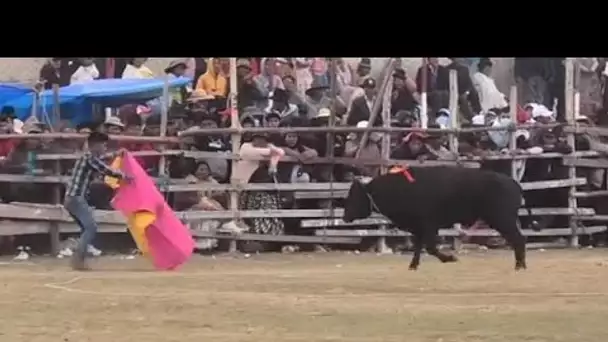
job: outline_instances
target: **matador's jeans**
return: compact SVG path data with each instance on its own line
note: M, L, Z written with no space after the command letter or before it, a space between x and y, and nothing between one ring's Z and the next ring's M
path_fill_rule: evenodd
M66 197L64 203L64 207L80 227L81 229L81 234L76 252L76 256L83 259L87 256L87 246L92 244L98 230L98 226L94 219L92 210L83 196L76 196L74 197Z

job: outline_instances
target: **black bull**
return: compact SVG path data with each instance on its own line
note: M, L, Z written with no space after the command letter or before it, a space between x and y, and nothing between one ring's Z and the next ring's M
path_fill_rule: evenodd
M438 167L416 168L407 169L414 178L409 180L404 174L399 173L383 175L375 178L366 184L356 181L351 185L345 205L343 220L348 222L369 217L372 211L376 211L387 217L400 229L411 231L413 238L414 254L410 264L410 269L416 270L420 262L422 247L426 246L427 252L443 262L452 262L457 260L454 256L441 253L436 244L439 229L449 227L456 223L470 225L480 218L501 234L514 250L516 263L514 269L526 269L525 237L521 234L518 224L518 212L522 202L522 188L517 182L505 175L490 171L477 169Z

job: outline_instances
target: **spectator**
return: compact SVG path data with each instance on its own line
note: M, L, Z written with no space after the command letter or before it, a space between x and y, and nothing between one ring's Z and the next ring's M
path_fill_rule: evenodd
M551 72L549 64L546 58L530 57L526 58L514 58L514 75L516 80L518 93L518 98L521 103L536 103L543 104L548 107L551 107L551 100L549 99L548 82L548 77Z
M447 66L444 72L439 73L437 76L437 89L449 93L449 70L457 70L457 75L460 109L466 120L470 120L477 113L481 112L481 106L479 102L478 94L472 82L468 67L462 64L461 58L450 58L453 62Z
M164 69L165 74L170 78L176 78L184 76L186 71L187 65L185 61L180 59L174 60ZM182 104L187 97L189 90L185 87L181 87L170 90L171 98L172 103Z
M239 113L245 116L247 112L245 109L249 107L255 107L256 104L266 100L267 91L262 86L254 77L249 61L245 59L239 59L237 62L237 83L238 89L237 98L237 102L239 109Z
M6 106L2 108L2 113L0 113L0 134L9 134L13 133L13 127L11 118L5 111ZM2 139L4 140L0 140L0 156L5 157L9 156L14 149L18 142L18 140L6 139ZM2 159L2 164L4 161Z
M600 80L596 71L599 65L597 58L577 58L577 64L579 65L580 75L578 87L580 91L580 113L595 113L601 106L601 87Z
M71 84L85 83L90 82L99 78L100 74L94 62L93 58L80 58L80 65L72 75L71 78Z
M311 181L310 173L305 172L305 166L301 162L318 157L317 151L303 144L297 133L287 133L279 144L284 151L286 156L295 158L300 163L286 162L281 162L278 166L278 177L282 182L293 183L307 183Z
M354 72L349 64L345 62L343 58L336 58L336 77L338 89L342 90L346 87L354 86Z
M222 67L222 59L215 57L217 58L211 58L206 71L197 81L195 89L199 91L202 91L206 94L212 95L216 97L226 97L227 91L227 81L226 76L223 72Z
M391 116L393 116L399 111L404 110L413 111L419 103L418 95L415 82L408 77L404 69L396 69L393 75L393 87L391 101Z
M307 110L307 114L306 115L308 119L312 119L316 117L321 109L325 108L329 108L331 104L331 100L326 93L329 88L325 85L314 82L311 86L306 92L306 99L303 101L306 106Z
M311 64L310 68L313 78L313 82L317 82L318 84L325 85L329 87L328 70L327 62L325 58L311 58Z
M423 91L422 79L423 71L423 66L419 67L416 76L416 85L418 92L426 91L428 97L429 105L436 110L441 104L437 103L435 107L430 104L435 104L431 99L434 95L437 90L437 81L439 73L445 73L445 67L439 64L439 58L435 57L426 58L426 70L427 76L426 83L426 87Z
M52 89L53 84L57 84L60 86L65 86L70 84L70 76L63 72L62 67L62 58L52 58L40 69L40 82L44 84L44 89Z
M489 58L482 58L478 65L478 71L474 74L472 79L474 87L479 95L479 99L482 111L487 112L491 110L497 112L508 112L508 104L505 98L505 95L500 92L491 76L493 64Z
M121 77L123 79L150 79L154 78L154 74L145 64L149 58L133 58L128 61L128 63L125 67Z
M429 137L429 135L423 132L411 132L405 136L401 142L395 150L391 154L391 159L406 160L416 160L423 161L433 157L430 153L426 145L427 140Z
M451 152L447 147L447 135L439 133L431 133L425 140L425 146L427 151L429 155L428 159L435 160L455 160L456 155ZM433 128L437 129L441 127L436 124L432 124L427 128Z
M364 91L364 96L358 97L352 100L352 104L346 120L347 125L353 126L362 121L366 121L370 119L371 113L374 103L377 99L377 88L375 80L371 78L366 78L360 86ZM377 115L375 121L375 125L382 125L382 119L381 115ZM382 113L382 109L381 105L378 113Z
M355 157L359 153L359 159L370 161L375 161L381 159L381 153L379 144L382 139L382 133L374 132L369 134L367 143L359 152L359 147L363 134L364 133L353 133L349 134L345 145L344 156L347 157ZM356 166L356 167L362 175L373 177L379 175L380 170L380 166ZM357 123L355 127L360 128L367 127L368 121L363 120Z
M366 78L371 77L371 59L369 58L361 58L356 71L355 78L352 83L358 85L362 84L363 80Z
M240 155L243 159L237 161L232 177L237 182L241 184L252 183L272 183L276 174L277 166L280 159L285 153L283 150L269 143L265 134L258 133L253 135L251 142L247 142L242 145L240 151ZM243 194L241 198L241 209L246 210L265 210L280 209L280 201L276 193L271 191L251 191ZM250 227L250 232L262 234L281 235L284 230L284 224L280 219L276 218L265 217L246 220L247 225ZM269 157L270 161L259 160Z
M105 132L107 132L107 134L119 135L120 133L121 135L124 130L125 126L118 117L114 116L111 116L107 117L104 123Z
M289 103L289 95L287 90L280 89L276 89L272 97L271 106L265 110L268 112L277 112L282 120L287 119L291 116L295 116L298 115L298 108L296 105Z
M262 72L254 77L255 82L259 85L264 99L258 102L257 106L262 109L268 107L268 98L272 96L275 89L285 89L281 77L276 73L275 66L275 60L272 58L268 58L264 60L263 65Z
M294 58L295 62L295 78L297 81L296 86L297 84L297 92L302 96L304 96L306 91L312 86L313 82L313 76L310 69L312 63L309 58Z
M299 105L304 105L304 96L305 92L302 93L302 95L299 94L297 89L296 80L292 75L287 75L282 78L286 93L287 93L288 103L298 106Z

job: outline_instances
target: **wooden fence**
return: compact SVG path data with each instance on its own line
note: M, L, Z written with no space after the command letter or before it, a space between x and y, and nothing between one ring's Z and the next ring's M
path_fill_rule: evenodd
M597 168L608 168L608 162L602 159L593 159L602 155L593 151L574 151L574 134L588 134L608 136L608 129L579 126L575 119L577 112L575 107L576 97L573 82L573 67L570 59L567 64L566 101L568 124L565 130L573 152L564 156L559 153L525 154L511 153L468 158L458 155L458 134L469 132L539 128L538 124L498 128L494 127L459 128L456 74L450 74L450 108L452 115L452 128L439 130L423 128L430 133L450 133L450 148L453 156L451 160L418 162L389 159L390 134L384 136L381 160L330 157L310 159L306 163L322 164L375 165L386 166L400 164L412 166L431 167L440 165L458 167L479 167L482 160L512 160L536 158L562 158L564 163L569 169L569 177L565 179L522 183L524 191L555 188L569 188L569 204L567 208L533 208L532 215L570 216L570 226L536 232L524 228L523 233L528 236L566 236L570 238L570 245L578 246L578 235L598 233L605 231L607 227L600 225L583 227L581 221L607 221L608 217L595 215L593 208L578 208L577 199L608 195L608 191L583 192L576 189L586 183L586 178L576 178L576 167ZM225 211L190 211L177 213L183 220L190 222L212 219L238 220L259 217L300 218L302 230L314 230L314 234L277 236L254 234L229 235L217 233L205 233L193 231L194 236L231 240L231 250L235 249L237 240L275 241L289 243L338 244L357 244L364 238L377 238L379 249L385 248L385 237L408 236L407 233L388 229L390 222L378 215L348 225L341 220L342 210L338 208L318 209L239 210L238 199L241 192L258 190L288 192L294 192L295 199L336 199L345 197L350 184L346 183L270 184L253 184L239 185L233 178L230 184L211 185L185 184L179 180L165 181L158 185L163 192L176 192L210 190L229 191L231 195L230 208ZM137 156L161 156L160 177L166 178L164 172L165 157L180 155L196 158L218 158L230 160L233 164L241 158L238 153L242 134L254 132L311 132L328 133L329 143L333 146L334 133L351 132L364 132L363 141L369 132L407 132L420 129L391 127L387 124L382 127L357 128L353 127L337 127L332 113L329 127L240 128L236 106L236 93L231 95L232 127L184 132L180 137L137 137L111 136L116 140L167 144L176 142L187 136L207 134L232 134L232 153L200 152L174 150L134 152ZM78 232L78 228L60 204L61 195L57 187L55 204L10 203L0 205L0 235L49 234L53 251L58 250L60 233ZM125 219L118 213L113 211L95 210L95 217L100 226L100 232L126 232ZM68 178L64 176L38 176L1 174L0 182L44 183L59 184L67 182ZM383 112L379 113L379 105L374 106L369 123L378 115L383 115L384 122L390 123L390 91L390 82L383 81L377 101L382 101ZM0 139L85 139L82 134L51 134L0 135ZM79 155L69 154L39 154L37 160L54 161L58 165L61 160L77 159ZM511 117L515 120L516 92L514 87L510 93ZM469 232L474 236L497 236L496 232L485 229ZM459 233L450 227L440 230L442 236L458 238ZM391 77L395 62L391 59L385 68L384 79ZM167 113L165 104L160 131L166 131ZM231 82L236 83L236 66L232 58ZM374 229L348 229L353 226L379 226ZM515 141L512 137L509 147L511 151L515 151ZM528 211L522 210L520 216L528 215ZM231 89L237 89L236 84L231 84ZM332 77L332 89L336 82ZM286 157L284 161L296 161Z

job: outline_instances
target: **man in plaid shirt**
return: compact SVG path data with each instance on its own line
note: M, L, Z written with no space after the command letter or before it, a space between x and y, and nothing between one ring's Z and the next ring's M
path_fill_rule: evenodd
M129 181L130 178L126 176L121 172L111 168L100 158L106 152L106 145L109 138L105 133L93 132L88 136L88 149L80 159L76 163L72 172L72 177L65 193L64 207L80 227L82 232L77 249L72 258L72 267L76 270L88 270L86 262L87 248L93 241L97 232L98 228L93 216L93 213L86 200L91 182L97 175L110 176ZM125 149L121 149L115 155L122 153Z

